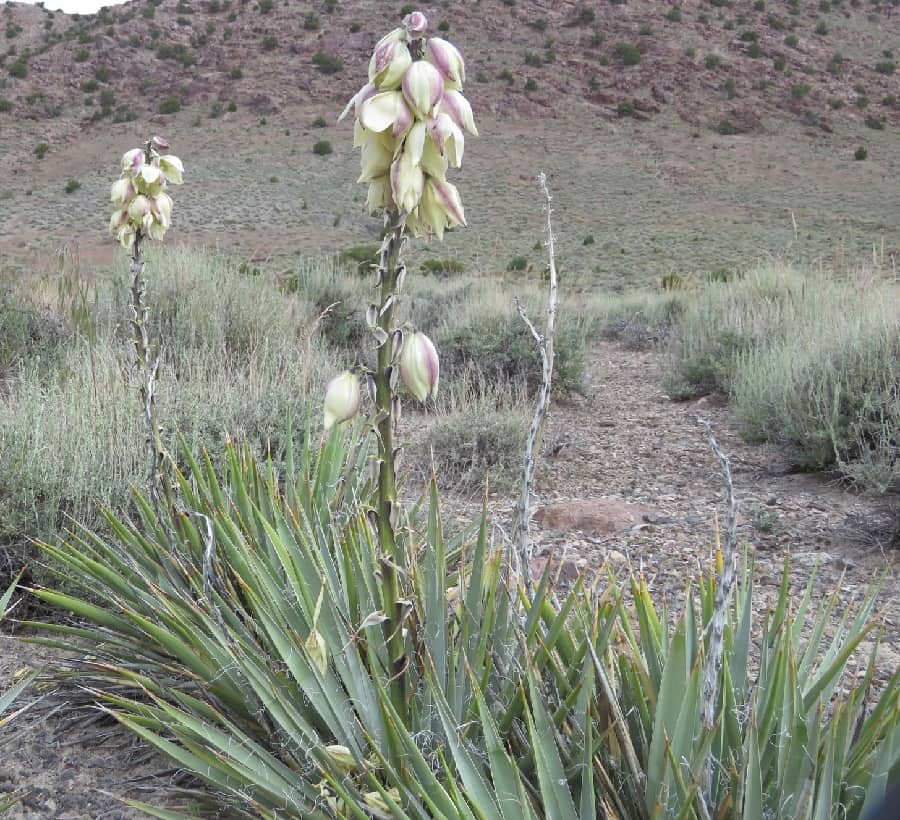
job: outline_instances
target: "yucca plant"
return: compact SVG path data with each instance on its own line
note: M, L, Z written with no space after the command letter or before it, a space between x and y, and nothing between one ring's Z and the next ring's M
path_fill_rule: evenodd
M875 685L877 640L866 663L857 665L857 675L847 682L847 663L875 627L871 618L875 589L855 609L849 608L839 617L839 589L827 601L814 600L815 578L810 578L799 604L791 601L790 568L786 564L775 608L764 613L760 630L753 594L752 565L745 565L727 621L715 725L706 728L701 718L701 674L715 598L715 576L699 580L699 605L689 590L683 614L670 635L667 613L658 614L644 580L632 580L633 613L626 611L620 592L615 594L621 628L619 650L610 662L640 770L621 784L623 816L631 818L858 818L880 802L887 784L900 778L900 670L880 689ZM624 770L630 760L616 754L617 769ZM704 793L703 774L709 767L713 775ZM825 638L837 620L832 636Z
M0 728L8 724L30 707L32 703L27 704L7 714L14 703L26 690L34 680L35 676L33 672L26 671L15 676L15 682L6 692L0 692ZM21 572L0 597L0 623L4 620L13 608L9 606L21 576ZM13 796L0 794L0 813L4 812L20 801L25 796L21 793Z
M283 477L270 464L260 467L245 449L228 447L228 482L219 481L209 460L183 453L190 472L178 478L186 511L163 522L147 498L135 496L140 522L132 525L107 514L111 539L87 532L60 546L43 545L65 576L85 586L84 598L45 589L35 591L42 600L76 613L79 625L44 625L61 637L49 643L71 648L72 640L90 649L75 674L114 717L209 784L236 816L542 817L551 803L594 807L591 761L595 730L590 723L594 655L606 653L605 638L597 628L572 630L567 621L580 599L576 589L560 611L549 603L546 582L530 602L504 583L500 552L490 546L485 517L468 537L444 541L436 489L432 485L418 523L413 515L396 529L409 563L399 575L404 604L400 639L408 662L402 715L391 692L393 635L386 634L375 533L368 520L377 496L363 452L350 435L335 430L322 450L304 449L297 460L289 451ZM170 531L182 533L177 552L170 550ZM191 811L208 799L197 793Z

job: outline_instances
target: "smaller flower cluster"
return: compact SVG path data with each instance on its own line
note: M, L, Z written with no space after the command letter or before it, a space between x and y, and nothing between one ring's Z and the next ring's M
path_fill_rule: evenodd
M435 345L425 333L411 331L404 335L399 357L399 367L401 378L408 389L418 400L423 402L436 396L439 382L439 360ZM334 377L326 387L324 406L324 428L327 432L332 426L354 419L360 408L360 376L348 370Z
M110 221L110 231L115 234L117 241L127 250L131 248L138 236L161 240L171 224L172 200L165 190L169 183L181 185L183 175L183 165L179 157L169 154L161 155L158 151L168 149L168 143L158 137L153 137L146 149L136 148L123 154L121 177L112 186L110 198L115 208Z
M396 208L406 213L406 225L413 236L436 236L441 239L446 228L465 224L464 210L456 187L445 180L448 167L460 167L464 149L464 130L477 136L471 105L461 93L466 71L460 51L447 41L436 37L423 39L428 22L423 14L415 11L404 19L405 26L393 30L378 42L369 63L369 81L351 100L344 113L354 108L356 115L354 145L362 149L360 182L369 183L367 202L370 214L386 208ZM414 59L414 53L423 57Z

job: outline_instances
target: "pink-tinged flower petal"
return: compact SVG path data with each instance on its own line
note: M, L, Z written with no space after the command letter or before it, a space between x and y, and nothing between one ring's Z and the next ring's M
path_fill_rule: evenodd
M421 37L427 29L428 23L426 16L422 12L415 11L404 17L403 22L407 32L411 37L416 38Z
M350 99L336 121L341 122L347 115L352 107L354 108L356 116L359 116L360 107L364 101L374 95L378 91L373 83L370 82L365 85L356 93Z
M145 158L143 149L136 148L125 153L122 158L122 170L129 173L133 176L138 173L144 164Z
M364 127L373 132L381 132L391 127L402 114L402 107L405 107L403 96L399 91L386 91L375 95L365 101L360 107L359 120Z
M392 40L381 44L377 46L370 60L368 73L370 81L380 89L385 90L397 88L400 84L403 74L413 61L406 43L396 40Z
M167 150L171 147L167 140L158 135L154 135L151 139L151 143L154 148L158 150Z
M444 84L440 74L436 68L428 62L419 60L415 62L408 68L403 76L402 83L403 95L415 113L424 118L430 117L435 108L441 101L444 91Z
M439 109L443 113L448 114L455 123L459 126L466 129L470 133L476 136L478 135L474 120L472 109L470 104L460 91L452 89L446 90Z
M399 108L397 117L391 132L392 136L396 138L402 138L409 130L413 123L413 115L409 108L404 101L403 105Z
M466 225L464 210L456 187L450 183L443 181L430 179L429 182L433 190L436 201L443 207L451 223L463 226Z
M128 208L128 217L135 223L139 223L142 219L150 210L150 200L145 195L138 195L133 199Z
M447 80L450 87L459 89L465 81L465 68L462 56L456 47L442 38L432 37L427 43L426 59L437 68L443 77Z
M349 371L345 371L332 379L327 386L324 401L324 427L327 432L334 424L339 423L352 419L358 412L360 400L359 378Z
M430 121L430 132L439 150L453 167L460 167L464 150L464 137L462 132L450 116L444 113L440 113Z
M109 226L110 232L114 233L118 231L121 227L127 223L128 219L128 215L127 210L121 209L116 211L111 215Z
M155 198L151 199L151 210L164 227L168 227L171 223L171 216L173 203L171 197L167 194L161 191Z
M415 332L407 335L403 342L400 359L400 371L402 379L412 394L420 401L436 397L439 381L439 358L434 345L428 336L420 332Z

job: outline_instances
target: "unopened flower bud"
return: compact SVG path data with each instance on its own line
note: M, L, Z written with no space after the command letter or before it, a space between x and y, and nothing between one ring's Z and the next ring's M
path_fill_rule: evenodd
M128 216L135 224L139 224L143 218L150 211L150 201L145 195L137 195L131 202L128 207Z
M158 135L154 135L151 139L152 146L158 150L167 150L171 147L167 140Z
M465 68L462 56L455 46L441 38L433 37L428 39L426 58L431 64L435 66L445 80L448 88L460 89L465 81Z
M412 394L420 401L435 397L437 392L439 380L439 361L437 352L434 345L428 336L420 332L409 333L404 339L400 360L400 371L402 379Z
M406 30L410 37L415 38L421 37L425 33L428 23L426 16L422 13L417 11L407 15L403 20Z
M359 378L350 371L345 371L332 379L327 386L324 401L324 428L327 432L334 424L343 422L354 418L359 410L360 398Z
M424 118L430 117L443 96L444 90L443 80L439 72L431 63L424 61L416 61L404 73L402 81L403 96L415 113Z

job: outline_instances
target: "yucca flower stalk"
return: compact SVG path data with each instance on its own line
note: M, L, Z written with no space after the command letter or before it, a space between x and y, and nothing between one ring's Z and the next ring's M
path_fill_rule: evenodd
M367 205L370 213L384 215L384 234L377 273L379 301L368 308L367 321L377 348L376 363L367 380L374 407L373 424L377 441L377 506L372 517L381 549L381 571L383 583L384 631L392 650L394 707L403 715L408 707L405 669L408 659L403 637L405 609L399 573L408 573L408 559L395 537L400 518L395 461L395 429L402 410L397 388L399 375L418 400L433 398L437 390L439 365L436 348L424 334L399 327L396 320L405 272L400 256L407 235L442 237L448 227L466 224L457 189L445 179L449 166L460 167L464 144L462 128L477 134L470 104L461 93L466 71L459 51L444 39L425 37L428 21L422 12L413 12L377 43L369 63L368 81L351 100L341 116L355 110L354 144L362 149L360 182L368 184ZM352 412L334 414L326 397L326 421L351 418L359 405L350 399L344 403ZM334 406L337 378L328 390Z
M151 344L147 330L148 308L144 300L146 289L144 247L145 239L162 240L171 223L172 199L166 191L169 183L178 185L182 184L183 164L177 156L159 153L168 150L169 143L158 135L146 140L144 147L129 150L122 156L120 177L112 186L110 198L115 208L110 220L110 228L120 245L130 252L131 288L131 324L136 361L142 379L140 389L144 419L147 430L148 487L153 504L158 510L160 487L170 507L172 503L171 483L165 478L165 450L155 408L155 389L159 366L159 349Z

